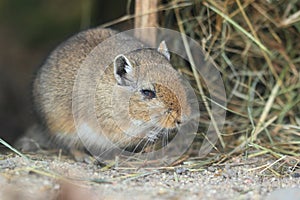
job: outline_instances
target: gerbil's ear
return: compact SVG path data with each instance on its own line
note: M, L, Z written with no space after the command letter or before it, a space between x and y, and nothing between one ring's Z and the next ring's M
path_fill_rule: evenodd
M159 45L158 49L157 49L159 53L163 54L169 61L170 59L170 54L165 41L163 40Z
M126 56L121 54L117 56L116 57L114 60L114 76L118 84L124 86L129 86L132 81L133 75L133 68L130 62Z

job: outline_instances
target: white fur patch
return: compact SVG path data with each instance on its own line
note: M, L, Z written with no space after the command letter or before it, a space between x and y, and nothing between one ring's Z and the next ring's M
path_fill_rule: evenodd
M113 145L111 141L104 136L94 131L87 123L82 123L78 128L78 135L84 146L88 149L91 147L100 150L111 148L113 147Z
M131 66L126 64L124 70L125 68L126 73L128 73L128 74L132 72L132 67Z

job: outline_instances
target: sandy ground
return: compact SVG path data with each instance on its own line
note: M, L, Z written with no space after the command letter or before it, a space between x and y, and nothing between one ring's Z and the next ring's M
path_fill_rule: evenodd
M298 173L292 173L283 177L279 177L266 168L261 168L262 165L267 164L271 165L273 161L266 161L262 159L255 158L244 160L240 158L233 159L224 164L216 166L212 166L196 169L189 168L187 165L168 168L109 168L102 168L98 165L91 163L77 162L67 157L63 157L40 155L30 156L30 161L14 154L0 155L0 200L31 199L62 199L66 200L93 199L204 199L300 199L300 178Z

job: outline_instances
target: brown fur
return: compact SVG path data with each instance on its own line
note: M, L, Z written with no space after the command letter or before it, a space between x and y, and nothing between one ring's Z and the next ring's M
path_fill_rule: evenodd
M97 126L87 122L88 127L94 132L107 138L108 140L122 148L139 144L143 139L147 139L148 131L154 127L162 129L171 129L176 128L177 124L183 120L184 116L188 116L190 112L186 97L185 90L178 75L169 62L162 54L155 50L145 49L141 49L125 54L133 69L132 78L137 84L130 90L117 83L114 73L114 65L112 64L107 67L102 77L97 80L95 99L95 113L102 132L99 132ZM80 65L91 51L100 43L117 32L107 29L95 28L80 33L71 38L59 46L51 54L38 73L34 83L33 93L35 105L40 116L44 121L50 133L64 143L70 148L81 145L77 135L74 123L72 109L72 94L75 81ZM157 97L149 100L143 98L141 94L142 87L151 88L155 89ZM138 46L143 47L141 43L133 39L124 38L127 42L128 48ZM108 147L99 142L88 139L89 135L86 135L88 143L92 146L96 146L100 149ZM118 46L107 47L107 55L110 55ZM140 131L136 130L133 125L139 126L140 122ZM98 60L106 55L99 55ZM152 122L156 122L154 125L148 125ZM90 81L88 76L85 81ZM126 133L130 131L130 136Z

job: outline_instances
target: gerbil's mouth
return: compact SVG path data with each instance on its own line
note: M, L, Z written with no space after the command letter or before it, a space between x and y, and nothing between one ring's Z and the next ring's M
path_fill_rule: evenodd
M157 132L149 132L146 137L149 144L150 143L156 143L161 140L167 139L168 141L168 138L174 138L172 137L178 133L178 128L174 127L176 128L164 128L159 130L161 131Z
M145 153L154 151L162 148L168 144L176 135L178 131L178 129L176 128L169 129L165 128L160 128L157 127L150 131L142 138L140 140L137 144L126 147L125 150L128 151L135 153ZM154 131L157 130L158 130L159 128L159 131Z
M182 121L180 120L175 120L176 129L177 128L182 124Z

